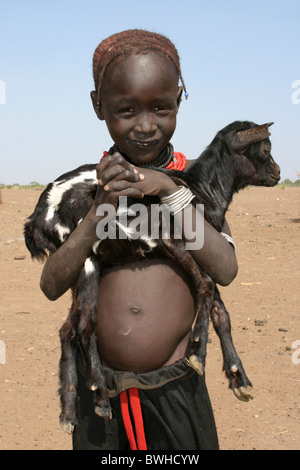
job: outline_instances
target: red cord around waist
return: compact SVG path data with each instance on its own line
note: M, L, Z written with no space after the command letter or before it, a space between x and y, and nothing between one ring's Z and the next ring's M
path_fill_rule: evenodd
M127 435L131 450L147 450L147 446L146 441L141 407L138 389L136 388L132 388L128 390L129 398L128 400L127 390L120 393L120 401L121 409L125 430ZM135 433L132 424L129 410L129 399L133 417L134 423Z

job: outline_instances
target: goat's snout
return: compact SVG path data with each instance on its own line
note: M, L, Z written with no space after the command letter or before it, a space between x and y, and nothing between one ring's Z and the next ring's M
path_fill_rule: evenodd
M271 170L268 176L267 182L266 186L267 186L271 187L276 185L279 182L280 178L280 174L281 170L279 165L276 163L272 157L270 157L270 162Z
M275 162L273 158L271 156L271 162L273 170L274 177L278 179L279 181L280 177L280 174L281 170L279 165Z

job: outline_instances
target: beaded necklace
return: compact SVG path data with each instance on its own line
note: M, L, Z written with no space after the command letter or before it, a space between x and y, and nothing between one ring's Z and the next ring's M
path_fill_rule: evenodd
M185 169L186 165L186 159L185 155L180 152L175 152L171 143L169 143L165 148L158 156L155 160L149 163L141 164L137 165L142 168L161 168L179 170L181 171ZM136 164L130 160L126 155L121 152L116 145L113 145L108 152L104 150L102 159L109 155L114 154L112 153L118 152L129 162L132 164Z

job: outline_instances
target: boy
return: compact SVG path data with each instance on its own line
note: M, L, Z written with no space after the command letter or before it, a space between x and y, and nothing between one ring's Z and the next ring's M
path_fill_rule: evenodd
M113 414L112 421L106 421L95 415L91 391L84 385L84 358L79 363L78 410L78 423L73 432L73 449L121 449L134 448L158 450L185 450L218 449L218 443L215 425L204 377L199 376L186 363L189 333L194 317L192 287L186 273L170 259L146 259L104 270L99 287L97 322L97 335L99 354L104 365ZM144 195L165 198L169 196L177 197L178 187L168 176L149 167L178 168L178 158L182 169L191 163L181 154L174 154L169 143L176 127L176 120L182 94L185 87L182 79L178 54L173 44L165 36L141 30L130 30L112 36L103 41L95 51L93 65L95 89L91 94L94 109L98 118L104 120L115 145L97 166L98 187L94 203L87 215L65 242L47 261L41 277L41 288L47 297L54 300L64 293L75 281L97 238L96 227L102 216L96 216L97 207L102 204L111 204L117 210L120 195L142 199ZM234 251L225 238L204 220L204 246L192 252L194 259L217 283L227 286L234 278L238 269ZM135 419L135 436L129 418L128 395L130 400L132 414ZM184 205L174 217L181 218ZM231 235L226 222L223 231ZM177 85L180 78L182 86Z

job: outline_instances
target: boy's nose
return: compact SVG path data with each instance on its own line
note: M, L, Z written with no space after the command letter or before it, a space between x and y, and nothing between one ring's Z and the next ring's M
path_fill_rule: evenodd
M157 125L154 120L152 116L147 113L146 113L139 117L140 118L136 124L134 128L134 132L136 137L139 138L146 138L154 135L157 129Z

